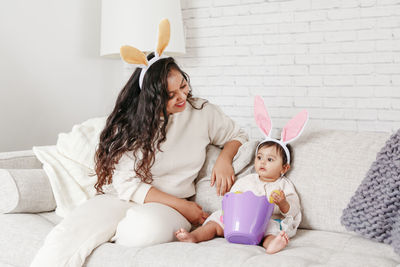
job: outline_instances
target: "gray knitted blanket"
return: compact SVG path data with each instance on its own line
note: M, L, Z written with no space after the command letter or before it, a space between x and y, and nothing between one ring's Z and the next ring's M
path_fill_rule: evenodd
M344 209L341 219L341 223L349 230L354 231L367 238L392 245L396 253L400 254L400 128L396 133L392 135L378 154L376 160L372 165L366 176L350 201L346 209Z

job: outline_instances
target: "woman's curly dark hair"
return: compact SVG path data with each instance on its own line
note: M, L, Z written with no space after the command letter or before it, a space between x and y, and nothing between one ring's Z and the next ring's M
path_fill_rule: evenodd
M96 151L95 158L95 171L98 178L97 182L94 186L98 193L104 193L102 189L104 185L112 183L112 178L116 165L124 153L132 151L135 159L138 159L134 166L134 170L137 176L144 182L149 184L153 181L152 174L150 169L154 163L156 151L160 151L160 146L166 139L166 127L168 123L167 103L169 99L167 78L169 73L172 69L179 71L190 86L189 76L179 68L173 58L170 57L157 60L147 71L142 84L142 91L139 87L140 68L136 69L118 96L114 109L107 119L105 127L101 133L99 145ZM201 109L204 104L199 108L195 107L193 103L193 99L190 88L187 98L187 102L195 109ZM148 60L155 56L152 52L148 57Z

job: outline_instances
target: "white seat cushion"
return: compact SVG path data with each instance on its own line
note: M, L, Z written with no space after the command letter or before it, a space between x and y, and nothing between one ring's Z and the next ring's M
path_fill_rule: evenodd
M199 243L173 242L139 249L132 248L126 251L123 255L129 258L129 264L121 258L118 266L180 266L184 267L201 266L267 266L271 267L278 266L362 266L375 266L396 267L400 262L400 256L394 253L392 248L388 245L374 242L354 235L312 230L299 230L297 235L290 241L288 247L273 255L266 254L264 247L229 243L223 238L217 238L210 241ZM106 262L109 257L116 259L107 252L111 251L111 245L109 251L103 250L101 254L96 254ZM86 266L90 267L96 267L91 264L91 259ZM130 258L126 255L135 255Z

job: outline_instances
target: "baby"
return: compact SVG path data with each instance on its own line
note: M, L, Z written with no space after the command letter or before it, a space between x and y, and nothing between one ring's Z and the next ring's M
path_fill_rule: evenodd
M301 134L308 119L308 112L303 110L293 118L283 127L280 140L271 137L272 127L272 123L261 97L256 96L254 106L254 114L257 125L265 136L265 138L258 146L256 152L256 157L254 162L256 173L248 175L236 181L230 191L233 192L239 191L243 192L247 191L251 191L258 196L266 196L269 200L275 204L274 210L265 232L262 244L268 254L272 254L278 252L287 246L289 239L295 235L301 220L301 214L299 198L292 183L284 175L290 168L291 156L289 143L298 138ZM202 226L191 232L181 229L175 233L178 240L185 242L199 242L209 240L215 237L224 235L224 226L221 221L222 217L222 210L218 210L210 215Z
M301 216L299 199L293 185L284 175L289 170L290 166L285 152L281 145L273 141L267 141L259 144L254 164L257 173L248 175L238 180L229 191L234 192L239 191L243 192L248 191L252 191L256 196L264 195L276 204L275 208L267 227L262 244L268 254L276 253L286 247L290 237L294 236L301 220ZM199 242L209 240L215 237L224 235L223 224L220 219L222 216L222 211L218 210L211 215L204 223L204 225L189 233L184 228L176 232L176 236L180 241L189 242ZM288 144L286 148L290 149Z

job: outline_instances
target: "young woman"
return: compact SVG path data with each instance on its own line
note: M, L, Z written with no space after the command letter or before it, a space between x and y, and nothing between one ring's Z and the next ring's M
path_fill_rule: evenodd
M163 231L171 231L162 229L163 218L161 214L168 214L174 211L185 220L195 225L203 223L208 216L199 205L186 199L195 194L194 181L205 160L207 145L212 144L223 147L213 169L210 186L216 186L217 195L222 195L229 191L235 179L232 164L232 160L241 144L248 140L247 134L216 106L202 99L192 97L189 78L170 57L157 57L153 60L154 54L150 54L147 59L151 62L144 73L142 68L137 68L121 92L101 134L95 158L98 180L94 188L101 194L87 201L69 214L46 237L45 243L36 256L31 267L38 266L82 266L86 258L94 248L110 240L118 229L117 235L129 240L143 236L149 239ZM147 211L144 204L144 214L150 212L155 221L162 222L154 226L130 227L131 223L143 215L135 213L134 217L128 215L133 213L128 211L141 204L150 202L158 203L164 208L163 212ZM107 193L109 189L116 192L116 196ZM117 227L123 223L129 227ZM173 232L165 234L174 236Z
M127 84L120 94L114 109L108 119L100 138L100 143L96 156L96 172L98 176L96 187L97 191L102 192L103 185L112 183L121 199L138 203L157 202L170 206L179 212L189 221L193 224L201 224L207 216L198 205L185 199L195 194L194 181L205 160L206 146L210 144L224 147L215 164L212 180L216 183L217 194L222 195L229 190L234 181L234 172L232 166L232 160L240 145L248 139L246 133L242 130L216 106L204 100L192 97L188 75L181 70L172 57L157 60L147 71L140 90L139 81L141 69L136 70ZM152 54L148 59L152 60Z

